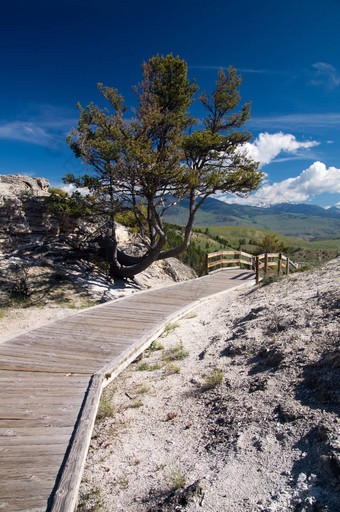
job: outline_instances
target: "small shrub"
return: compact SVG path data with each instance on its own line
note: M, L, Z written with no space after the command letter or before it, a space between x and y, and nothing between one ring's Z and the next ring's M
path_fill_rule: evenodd
M126 490L128 487L129 481L126 475L122 476L117 479L117 483L121 491L122 490Z
M261 286L266 286L273 283L278 281L280 278L280 277L276 272L275 274L269 275L267 274L265 275L260 283Z
M145 371L149 370L149 366L148 363L142 363L142 364L138 366L136 370L139 371Z
M29 284L29 275L27 267L23 264L17 273L16 277L14 278L8 286L9 295L13 300L16 304L25 305L25 303L29 302L29 298L31 295L32 291Z
M181 360L188 356L188 352L183 349L183 344L182 339L179 344L175 346L164 352L163 353L163 357L162 357L164 361L170 361Z
M157 363L155 364L150 366L148 363L143 363L135 370L140 371L154 371L159 369L162 367Z
M163 350L164 348L164 346L156 340L152 342L149 348L150 352L151 351Z
M186 482L186 478L182 469L178 466L175 466L171 471L169 475L169 478L171 486L173 490L182 489L185 487Z
M55 195L59 196L63 198L69 198L69 194L65 191L60 188L50 187L48 191L50 194L55 196Z
M175 329L179 327L179 324L177 323L170 323L166 325L164 330L163 333L165 335L167 335Z
M70 282L71 280L71 278L64 269L58 269L54 271L52 275L52 279L57 283Z
M168 375L179 373L181 370L181 368L177 366L172 363L167 363L165 369L165 374Z
M295 273L298 272L303 272L311 270L311 267L308 265L302 265L292 271Z
M183 318L188 319L192 319L197 317L197 313L189 313Z
M157 370L161 368L161 365L157 363L153 365L152 364L149 368L149 371L153 371Z
M113 415L114 409L114 405L113 407L112 400L113 392L109 393L104 391L101 397L98 408L97 417L98 420L102 420Z
M101 304L101 301L95 300L93 300L89 298L84 298L80 306L82 308L86 308L93 307L93 306Z
M138 387L137 392L139 394L143 394L148 393L149 389L149 387L145 385L142 385Z
M137 398L133 399L135 400L131 400L126 407L126 409L138 409L138 407L142 407L143 403L142 401Z
M103 510L104 503L100 496L100 489L96 487L96 488L92 489L80 497L77 508L77 512L98 512Z
M211 373L210 375L205 376L205 382L203 386L204 391L205 390L209 390L221 385L221 384L223 380L223 371L219 368L216 367Z

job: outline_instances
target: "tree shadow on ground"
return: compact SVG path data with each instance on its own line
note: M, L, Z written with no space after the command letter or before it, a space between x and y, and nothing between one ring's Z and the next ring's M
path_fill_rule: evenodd
M328 412L332 412L340 416L340 352L338 347L326 350L321 357L318 362L308 365L304 367L302 379L297 386L295 392L296 397L302 404L314 409L319 409Z
M326 424L321 423L314 427L293 446L294 449L301 451L302 455L294 464L292 468L290 486L296 490L293 500L294 510L297 512L303 511L308 512L339 512L340 508L340 488L339 484L340 468L336 451L335 451L331 441L331 431Z

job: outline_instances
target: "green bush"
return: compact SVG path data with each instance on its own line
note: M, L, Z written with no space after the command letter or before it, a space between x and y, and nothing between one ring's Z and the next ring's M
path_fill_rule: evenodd
M292 271L295 273L298 272L303 272L308 271L312 268L308 265L302 265Z

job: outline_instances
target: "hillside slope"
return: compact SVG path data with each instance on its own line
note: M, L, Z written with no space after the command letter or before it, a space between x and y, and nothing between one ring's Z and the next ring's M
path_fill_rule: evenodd
M265 208L241 205L228 204L213 198L208 198L198 212L195 219L195 226L220 226L224 225L237 226L247 226L268 229L287 236L297 237L306 240L312 240L322 238L326 239L340 236L340 209L334 208L327 210L317 206L302 204L295 205L291 204L285 204L275 205ZM179 204L169 209L166 215L167 222L180 225L185 224L188 214L187 203L185 200Z
M340 508L340 421L340 288L338 259L313 272L295 274L272 285L235 291L219 297L197 310L197 316L189 316L170 328L144 356L144 360L130 365L105 392L92 440L80 493L79 512L92 510L138 512L184 511L263 512L338 512Z

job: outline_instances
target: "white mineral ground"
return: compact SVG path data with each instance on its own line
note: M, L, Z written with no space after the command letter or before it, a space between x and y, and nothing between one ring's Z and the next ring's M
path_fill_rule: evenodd
M101 417L96 422L80 489L79 511L124 512L188 511L225 512L340 512L340 350L340 258L319 269L304 273L297 273L270 285L236 290L213 299L174 325L156 341L165 348L146 351L142 360L134 362L105 390L101 408ZM21 320L17 314L11 319L0 319L1 331L8 320L7 332L33 325L36 321L70 313L69 309L47 305L35 312L27 308ZM206 389L205 380L216 368L222 371L222 382L213 389ZM181 486L185 489L173 492L173 488Z
M36 306L25 307L15 306L0 308L0 339L15 335L19 331L37 327L72 314L76 310L80 310L100 302L121 298L137 292L141 289L154 288L170 285L177 281L192 279L196 275L193 271L174 258L155 263L144 272L138 276L138 284L131 281L125 282L119 279L114 281L108 281L103 273L94 266L85 262L75 265L63 263L60 267L67 277L67 281L54 286L53 292L42 296L42 300L38 301ZM53 268L37 266L28 267L29 285L33 290L33 284L46 279L53 273ZM10 262L16 262L21 263L20 258L10 258ZM0 259L0 273L1 271L1 262L5 266Z
M339 428L340 384L340 258L315 271L297 273L270 285L234 291L213 299L180 321L157 341L165 348L146 351L142 360L134 362L105 390L101 418L97 418L80 490L79 511L91 510L136 512L174 511L253 512L322 511L335 512L340 510L340 433ZM217 368L223 372L222 383L209 391L205 386L205 379ZM176 348L180 356L187 356L176 360ZM177 486L185 489L171 492Z

